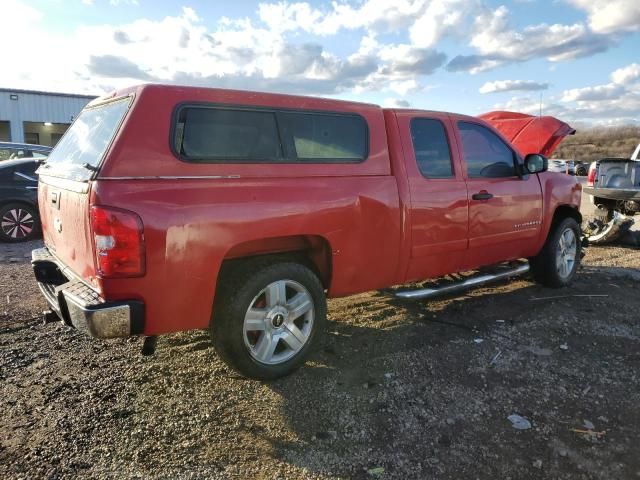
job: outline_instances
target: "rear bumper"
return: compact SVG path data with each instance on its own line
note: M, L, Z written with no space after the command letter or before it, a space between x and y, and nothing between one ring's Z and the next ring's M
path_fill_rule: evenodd
M110 338L125 337L143 333L144 327L144 303L138 300L112 301L106 301L92 288L77 278L45 248L32 251L32 264L37 282L40 289L51 308L61 319L65 323L87 334L97 338Z
M596 188L585 186L583 189L584 193L590 195L601 198L624 201L634 200L636 201L640 200L640 188L630 189L604 188Z

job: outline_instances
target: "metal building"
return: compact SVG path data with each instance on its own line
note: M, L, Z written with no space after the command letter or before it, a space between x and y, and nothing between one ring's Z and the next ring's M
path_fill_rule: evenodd
M0 141L9 141L54 146L84 106L96 97L92 96L56 93L0 88Z

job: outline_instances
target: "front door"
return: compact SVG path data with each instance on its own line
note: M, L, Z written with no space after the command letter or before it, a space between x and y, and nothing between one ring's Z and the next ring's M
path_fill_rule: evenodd
M542 222L542 199L540 183L536 175L518 175L517 168L518 156L510 146L492 130L484 125L468 120L456 122L461 153L466 169L466 180L469 204L469 247L466 267L471 268L517 258L529 255L539 236Z
M398 112L397 117L402 138L411 202L410 221L411 251L406 281L437 277L447 273L458 271L463 267L467 251L468 213L467 190L451 131L452 127L448 115L435 113L416 117L415 114Z

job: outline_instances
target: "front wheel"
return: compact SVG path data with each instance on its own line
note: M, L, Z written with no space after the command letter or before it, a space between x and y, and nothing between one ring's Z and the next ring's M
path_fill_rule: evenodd
M319 339L326 323L326 303L323 286L313 271L301 264L288 262L280 263L263 263L250 262L225 275L221 280L223 284L216 295L216 306L211 328L214 347L227 364L244 376L256 379L269 380L287 375L302 365Z
M573 279L580 263L580 227L574 218L565 218L557 223L551 230L543 248L537 256L529 259L531 270L536 281L546 286L557 288L567 286Z

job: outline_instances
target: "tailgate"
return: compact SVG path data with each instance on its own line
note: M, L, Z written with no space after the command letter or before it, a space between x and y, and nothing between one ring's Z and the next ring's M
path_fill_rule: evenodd
M67 266L77 275L88 281L95 276L95 267L89 220L89 183L68 181L64 182L57 178L40 175L39 179L38 200L44 240L51 253Z

